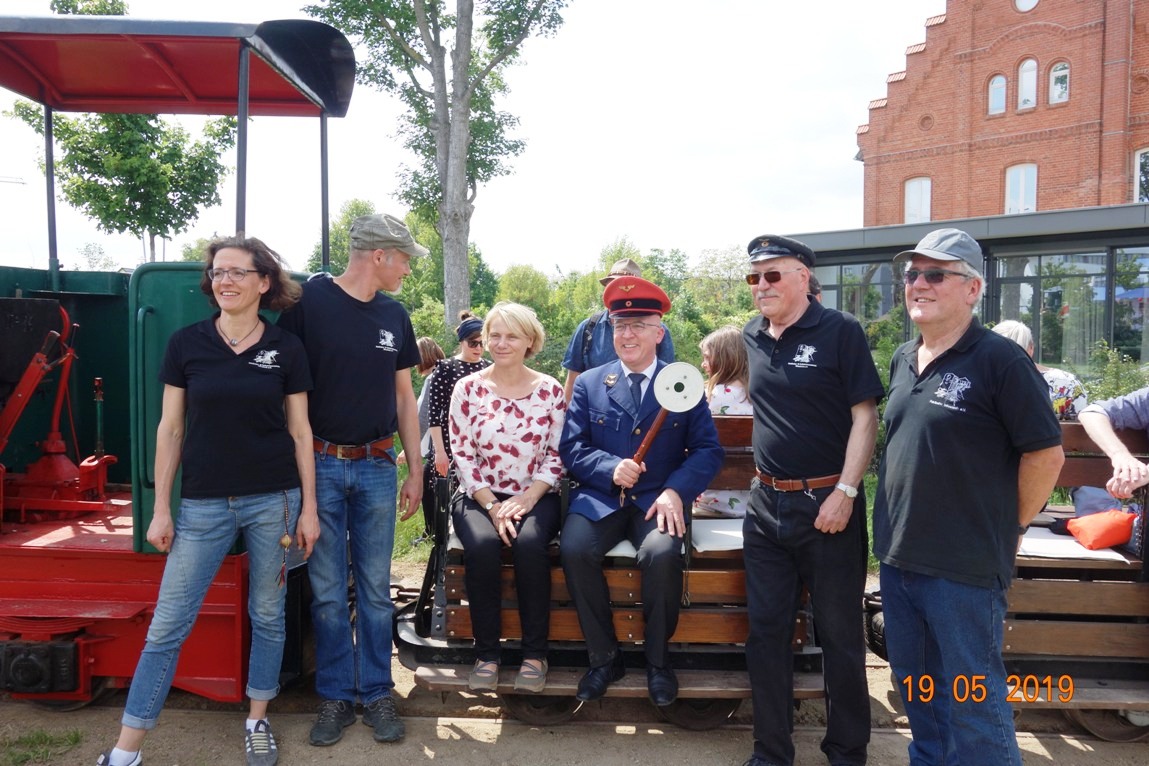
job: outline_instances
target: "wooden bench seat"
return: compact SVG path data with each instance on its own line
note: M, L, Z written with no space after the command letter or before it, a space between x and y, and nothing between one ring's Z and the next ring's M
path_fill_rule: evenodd
M1149 709L1149 580L1143 557L1125 555L1114 561L1050 558L1018 555L1015 578L1009 592L1002 654L1010 673L1025 677L1071 678L1075 687L1072 698L1049 699L1043 694L1037 699L1010 698L1014 703L1089 708ZM1112 473L1111 462L1076 423L1062 423L1066 461L1057 481L1059 486L1103 486ZM1122 431L1117 433L1135 455L1149 456L1149 442L1143 432ZM1053 515L1071 516L1072 507L1053 509ZM1137 500L1144 503L1147 495L1143 489Z

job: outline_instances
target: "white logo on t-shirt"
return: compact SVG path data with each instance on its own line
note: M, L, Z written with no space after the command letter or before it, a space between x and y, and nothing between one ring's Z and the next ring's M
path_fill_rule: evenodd
M957 408L958 403L965 398L965 393L972 385L970 380L951 372L945 374L941 384L935 392L934 396L940 399L942 405L951 408Z
M805 344L799 344L797 351L789 365L803 368L816 366L813 362L813 358L817 351L816 347Z
M276 362L279 350L261 350L254 358L250 364L265 369L271 369L280 367Z
M378 348L395 349L395 336L391 331L383 329L379 329L379 342L376 347Z

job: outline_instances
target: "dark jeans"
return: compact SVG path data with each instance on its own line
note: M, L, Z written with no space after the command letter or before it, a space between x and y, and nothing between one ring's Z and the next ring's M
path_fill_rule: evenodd
M847 529L835 534L825 534L813 527L820 505L834 489L814 490L814 500L803 492L778 492L754 480L743 528L745 569L750 628L746 654L752 688L755 756L773 765L788 766L793 763L793 669L792 640L802 584L810 591L815 633L822 649L828 726L821 748L832 764L865 764L871 724L870 704L864 666L865 646L861 605L865 585L867 549L865 493L859 491Z
M460 493L453 499L451 512L455 531L464 545L465 584L475 642L476 658L485 661L499 661L501 631L501 555L504 545L487 513L472 499ZM546 493L523 519L517 538L513 538L511 546L522 634L522 652L525 659L545 659L547 655L550 611L551 580L548 547L560 528L559 497L557 493ZM510 495L495 494L502 501Z
M683 583L682 539L658 531L656 519L645 520L643 511L631 504L597 521L569 512L563 526L561 557L568 588L575 605L588 650L590 667L596 667L611 663L618 649L613 623L609 592L603 571L603 560L606 553L623 539L629 540L637 550L636 562L642 573L641 594L645 626L644 647L647 666L669 667L668 641L677 628Z

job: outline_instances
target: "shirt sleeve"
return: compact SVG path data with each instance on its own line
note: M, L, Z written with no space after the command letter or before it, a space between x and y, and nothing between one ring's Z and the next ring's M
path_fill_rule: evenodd
M586 331L589 319L584 319L577 327L569 342L567 350L562 363L562 367L568 370L579 373L584 372L587 368L582 354L583 342L583 338Z
M666 324L661 323L664 331L663 336L657 347L657 358L660 360L669 364L675 361L675 353L674 346L670 331Z
M556 486L562 476L564 468L558 448L565 420L566 406L564 388L552 379L539 388L539 396L549 400L546 404L550 409L550 421L545 437L544 456L532 479L547 483L552 487Z
M170 337L165 350L165 354L160 368L159 377L160 382L180 388L187 389L187 382L184 367L182 349L182 332L177 332Z
M448 366L450 360L440 360L427 384L430 388L429 427L446 428L451 394L450 383L454 379Z
M1085 411L1101 411L1109 417L1114 429L1130 429L1149 430L1149 386L1116 398L1090 404Z
M456 384L450 400L449 413L449 441L458 480L465 494L472 497L477 490L490 486L481 475L474 435L474 422L473 417L479 405L475 397L478 386L472 377L468 376Z

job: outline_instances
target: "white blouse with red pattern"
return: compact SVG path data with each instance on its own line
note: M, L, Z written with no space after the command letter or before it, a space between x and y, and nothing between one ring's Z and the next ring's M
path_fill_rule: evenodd
M469 496L486 486L498 494L518 495L527 490L534 481L539 480L555 487L564 472L558 449L566 409L563 387L551 376L542 375L538 384L527 397L512 399L498 396L490 389L483 373L474 373L463 378L455 385L450 403L449 428L450 449L454 457L457 475L463 491Z

